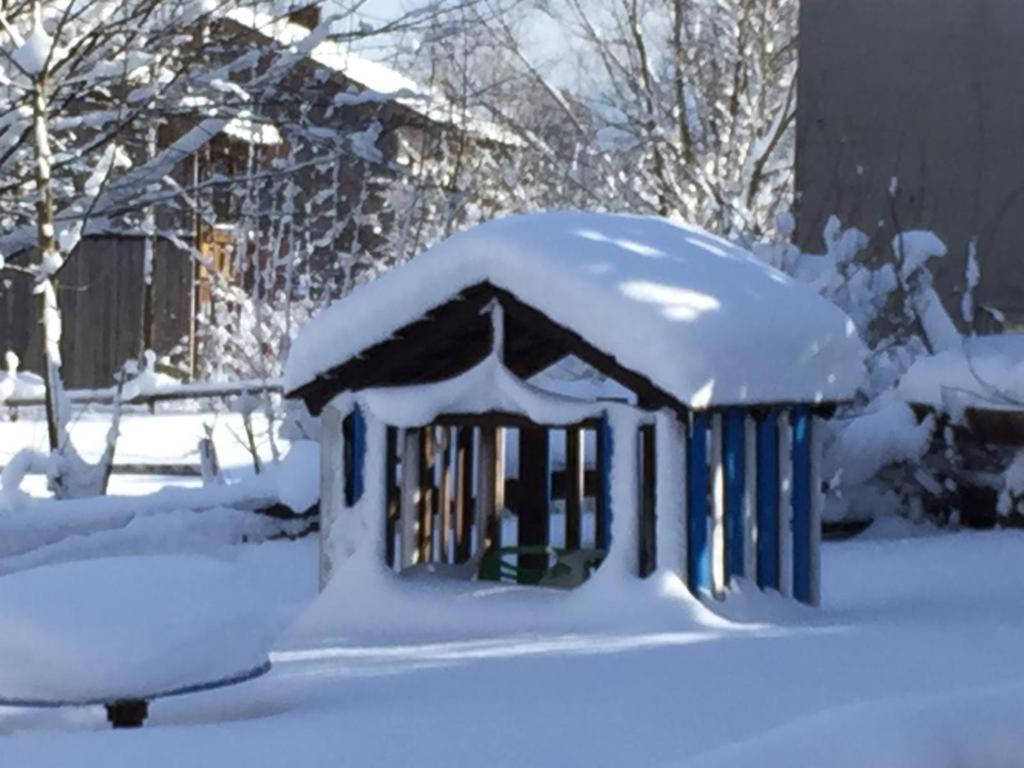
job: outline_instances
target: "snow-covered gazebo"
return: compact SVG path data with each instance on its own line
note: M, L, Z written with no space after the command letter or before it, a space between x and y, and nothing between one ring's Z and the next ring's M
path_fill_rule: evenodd
M326 555L345 556L360 546L378 546L380 559L397 572L421 566L553 584L598 564L645 577L657 568L675 570L693 592L723 596L732 579L743 578L814 604L819 593L820 419L853 394L862 376L862 348L851 323L835 306L719 237L658 218L569 212L513 216L466 230L360 288L317 316L297 335L286 366L286 390L321 418L321 519ZM551 367L571 358L584 363L605 385L550 386ZM621 396L606 397L610 381Z

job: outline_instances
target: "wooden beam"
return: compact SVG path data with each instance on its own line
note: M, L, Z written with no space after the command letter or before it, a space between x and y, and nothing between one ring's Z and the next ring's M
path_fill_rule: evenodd
M565 430L566 435L565 440L566 447L565 456L566 467L564 475L565 519L565 548L569 550L579 550L581 546L582 520L582 503L584 495L585 477L585 451L583 450L581 429L573 426Z

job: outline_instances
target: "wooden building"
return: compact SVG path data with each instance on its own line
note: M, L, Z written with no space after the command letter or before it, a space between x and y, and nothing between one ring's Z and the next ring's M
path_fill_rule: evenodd
M121 213L138 214L139 191L172 178L189 195L188 202L172 197L151 211L160 228L177 239L156 239L152 295L147 306L143 261L148 238L122 216L94 217L58 277L58 295L64 311L63 373L69 388L109 387L117 368L149 346L162 357L176 351L175 369L186 377L197 373L196 355L207 324L213 322L211 281L220 280L247 287L258 271L265 280L266 264L284 255L260 243L249 261L233 251L228 234L242 216L236 205L250 165L269 174L289 149L289 125L343 138L375 125L380 129L369 150L342 152L337 173L338 219L358 208L361 216L382 211L391 185L409 166L427 161L421 152L447 130L470 132L477 140L494 140L494 127L481 121L462 119L451 104L388 67L367 59L328 39L293 55L321 19L315 2L280 17L249 9L233 9L203 33L225 65L255 50L264 69L286 60L279 87L289 94L269 105L252 103L244 115L219 119L195 110L168 118L158 131L156 163L139 156L137 166L105 191L102 203ZM0 351L16 351L27 369L40 371L41 347L38 311L29 275L0 268ZM326 236L327 223L303 221L305 206L296 203L292 224L313 244L309 271L321 277L336 269L338 254L357 247L384 262L395 257L386 250L387 214ZM34 257L34 226L0 236L0 250L11 265L24 265ZM254 197L260 213L254 227L265 236L281 217L275 202L267 200L269 184L261 183ZM308 171L295 177L303 200L323 192L324 178ZM124 137L125 144L145 146L145 137ZM243 84L252 72L235 73Z
M286 389L321 418L322 580L360 549L399 572L429 571L557 586L577 585L595 568L645 577L662 570L677 574L696 593L722 598L733 579L744 578L812 604L819 599L818 551L823 484L820 472L821 419L854 393L862 375L862 347L848 319L833 305L720 238L656 218L581 213L546 213L497 220L460 233L358 290L316 317L298 334L286 367ZM603 388L575 387L570 395L551 386L544 373L569 357L581 361L627 396L608 399Z

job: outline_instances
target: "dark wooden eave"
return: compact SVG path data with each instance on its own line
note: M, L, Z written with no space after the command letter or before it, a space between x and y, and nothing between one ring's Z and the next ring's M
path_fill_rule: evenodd
M511 293L486 282L465 289L447 303L432 309L419 319L399 329L389 337L319 375L316 379L290 392L288 396L304 400L310 413L317 415L332 398L342 391L357 391L378 387L400 387L444 381L465 372L483 360L492 348L491 318L484 308L495 298L502 304L505 320L504 362L511 372L521 379L527 379L567 356L573 355L635 393L642 407L652 409L667 407L682 412L686 410L683 404L642 375L621 365L613 356L599 350L574 331L555 322Z

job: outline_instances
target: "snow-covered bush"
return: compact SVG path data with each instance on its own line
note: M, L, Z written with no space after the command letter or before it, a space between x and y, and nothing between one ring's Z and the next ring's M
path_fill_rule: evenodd
M941 467L956 459L946 454L955 449L933 415L916 413L894 390L900 379L919 357L960 347L962 339L934 289L928 261L946 256L946 247L933 233L918 231L901 233L892 240L890 258L874 264L869 257L869 236L855 228L844 228L835 216L828 221L824 231L824 254L804 254L790 241L794 231L792 216L784 215L778 220L776 241L757 244L752 249L763 260L812 286L848 313L868 348L866 380L856 401L839 410L826 442L824 475L830 486L825 519L869 519L886 513L949 515L949 488Z

